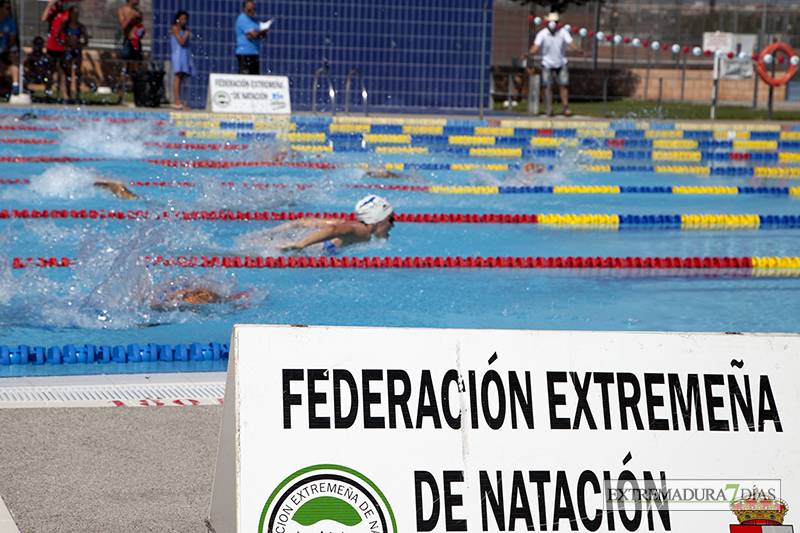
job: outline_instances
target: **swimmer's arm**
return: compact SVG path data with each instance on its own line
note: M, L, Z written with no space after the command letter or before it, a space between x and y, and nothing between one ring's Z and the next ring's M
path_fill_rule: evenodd
M299 250L311 245L335 238L350 235L358 231L354 226L343 224L341 225L333 225L325 227L298 241L286 243L280 246L279 249L284 250Z
M137 198L137 195L129 190L122 182L113 180L103 179L99 179L94 182L94 186L110 190L114 195L123 199L133 199Z
M301 227L323 227L334 226L346 222L343 219L329 218L318 219L314 218L304 218Z
M309 218L301 218L280 225L275 228L284 230L288 229L305 228L320 228L339 224L346 221L342 219L330 218L325 219Z

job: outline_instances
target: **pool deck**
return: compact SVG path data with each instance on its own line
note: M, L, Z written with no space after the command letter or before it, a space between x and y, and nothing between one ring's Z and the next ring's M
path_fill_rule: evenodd
M209 405L193 405L185 399L179 403L162 398L146 400L105 401L0 402L0 445L5 451L5 460L0 463L0 507L0 533L30 533L67 531L100 532L130 531L143 532L206 532L205 520L210 503L222 407L218 400ZM172 374L22 378L0 378L0 392L26 387L49 391L81 386L85 390L110 386L120 388L184 385L201 382L223 385L225 373L198 373L187 376Z

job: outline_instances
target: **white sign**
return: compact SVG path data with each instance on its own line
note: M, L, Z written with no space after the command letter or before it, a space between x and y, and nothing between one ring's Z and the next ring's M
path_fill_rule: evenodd
M217 533L238 532L258 533L508 531L656 531L724 533L739 522L730 507L751 517L750 501L763 501L774 517L800 504L800 416L800 335L772 335L397 329L236 325L233 332L210 522ZM754 487L767 496L753 499Z
M289 84L288 76L262 76L215 74L211 73L209 77L209 97L212 112L227 113L245 113L278 114L291 115Z
M703 50L709 50L713 52L719 51L724 54L731 52L737 56L742 52L749 59L755 51L757 39L757 35L753 34L740 34L717 32L705 32L703 35Z
M719 77L723 79L734 80L740 80L750 78L752 78L754 71L754 64L749 58L745 60L741 60L737 58L729 59L726 57L720 58L719 70L720 68Z
M703 50L709 50L713 52L719 51L725 54L735 51L735 34L731 33L718 32L703 32Z

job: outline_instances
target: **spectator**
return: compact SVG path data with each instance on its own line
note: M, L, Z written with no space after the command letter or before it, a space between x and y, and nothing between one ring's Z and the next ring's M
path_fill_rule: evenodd
M260 24L255 19L256 9L254 1L249 0L244 2L242 11L237 18L235 26L237 47L235 52L238 62L239 74L260 75L259 59L260 45L260 40L264 38L268 32L268 29L260 29Z
M15 22L11 17L11 8L9 0L0 0L0 62L7 67L11 74L12 80L12 95L19 95L19 53L17 45L17 27Z
M75 81L76 100L80 102L82 55L82 48L88 45L88 35L85 26L79 22L79 7L73 6L68 11L68 17L62 24L57 35L59 41L65 47L65 56L67 83L68 103L71 98L71 90L72 82Z
M43 84L45 87L45 101L49 102L52 94L53 72L52 62L44 50L44 40L41 36L37 36L33 39L31 53L26 54L24 62L25 78L29 88L31 84Z
M125 85L130 71L134 71L138 69L138 61L143 60L142 39L145 33L145 28L142 22L143 18L139 5L139 0L127 0L126 5L118 9L118 22L122 31L122 36L123 40L122 47L121 58L124 62L121 72L119 95L119 104L124 103L124 99Z
M175 16L171 31L171 59L174 76L173 90L174 96L173 108L178 109L189 109L189 107L183 104L180 99L181 87L183 80L187 75L193 76L195 72L195 67L190 47L188 43L191 33L185 28L188 20L188 13L185 11L178 11Z
M49 22L49 30L46 45L47 54L50 60L52 70L56 75L56 92L61 87L64 100L68 99L66 83L66 75L67 67L65 59L65 50L64 46L58 39L58 32L64 22L68 17L68 13L64 8L62 0L50 0L42 14L41 18L42 22Z
M547 89L547 116L553 116L552 103L552 86L555 73L555 80L559 87L560 95L563 106L563 115L570 118L572 114L569 108L568 101L569 74L565 49L567 45L586 58L587 54L575 44L569 32L558 24L559 18L558 13L552 12L545 18L548 26L537 33L532 46L529 51L529 55L532 56L541 49L542 61L542 83Z

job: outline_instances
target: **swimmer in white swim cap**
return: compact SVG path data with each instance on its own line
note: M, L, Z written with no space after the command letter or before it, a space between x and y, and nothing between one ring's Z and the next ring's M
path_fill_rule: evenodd
M323 219L305 218L296 220L282 226L296 228L303 227L320 229L300 240L283 244L279 248L286 251L303 249L314 244L322 243L322 252L326 255L336 255L341 248L355 243L369 241L373 235L378 238L388 239L390 232L394 225L394 213L391 204L383 198L375 195L369 195L358 202L355 207L356 221L337 219Z

